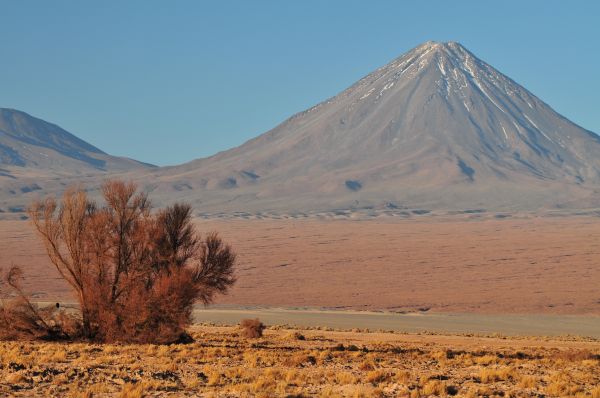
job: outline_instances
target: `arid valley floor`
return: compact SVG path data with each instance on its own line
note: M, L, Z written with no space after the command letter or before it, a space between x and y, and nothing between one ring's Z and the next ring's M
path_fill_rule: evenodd
M186 345L112 345L0 342L0 396L109 397L199 396L204 397L334 397L459 396L548 397L561 396L600 397L600 267L600 223L596 217L529 217L500 219L434 218L351 220L278 219L260 220L197 220L200 231L217 230L239 253L238 281L230 294L219 298L216 306L196 314L197 321L234 325L243 317L259 316L270 326L259 340L243 338L238 327L202 323L193 327L194 343ZM45 258L44 251L27 221L1 221L0 226L0 266L21 265L29 278L25 287L37 301L72 302L67 289Z
M514 313L600 315L600 266L600 219L596 217L532 217L509 219L482 219L425 217L412 219L338 220L283 219L275 220L198 220L199 230L205 232L216 230L238 253L237 282L230 294L218 298L217 304L323 308L342 310L380 310L402 312ZM0 268L13 264L23 267L29 284L25 287L38 301L69 300L67 287L47 260L43 247L28 221L0 221Z

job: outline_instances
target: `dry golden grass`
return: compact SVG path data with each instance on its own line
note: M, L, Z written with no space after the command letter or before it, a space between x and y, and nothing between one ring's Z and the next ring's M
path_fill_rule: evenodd
M499 368L483 368L479 373L479 377L482 383L494 383L494 382L510 380L511 378L515 378L515 370L510 367L503 367Z
M246 339L239 335L239 329L229 327L199 326L192 331L197 342L187 345L156 346L152 345L112 345L0 342L0 396L92 398L105 397L131 398L171 396L234 397L349 397L503 396L507 397L568 396L600 398L600 344L596 342L482 338L449 336L406 335L387 333L338 332L318 330L267 329L260 339Z

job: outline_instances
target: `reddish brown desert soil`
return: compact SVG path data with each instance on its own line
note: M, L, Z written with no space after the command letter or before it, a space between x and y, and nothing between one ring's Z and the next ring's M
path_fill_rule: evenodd
M426 218L415 220L296 220L219 220L197 221L202 231L217 230L239 253L238 282L230 294L217 300L221 304L299 307L324 307L341 309L411 311L422 309L452 312L600 314L600 220L592 217L545 218L481 220ZM67 299L66 287L49 264L28 222L3 220L0 224L0 266L21 265L30 279L26 287L41 300Z

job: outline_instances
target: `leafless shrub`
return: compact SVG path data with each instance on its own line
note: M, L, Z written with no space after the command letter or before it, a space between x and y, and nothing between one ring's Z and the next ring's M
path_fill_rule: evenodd
M291 340L295 340L302 341L306 340L306 338L304 335L297 331L293 331L286 336L287 339Z
M101 207L89 199L83 190L70 190L65 193L61 205L51 198L33 204L29 211L31 218L45 245L49 258L60 274L74 290L80 307L80 336L86 339L103 342L114 341L149 343L166 343L179 340L190 322L194 303L201 302L208 305L216 295L226 293L235 280L234 273L235 255L230 247L222 242L216 233L211 233L201 240L192 222L190 205L176 204L152 215L147 195L136 192L135 184L109 180L103 187L105 205ZM21 327L36 336L47 329L40 311L31 304L24 294L19 294L24 322ZM0 328L4 330L4 324L0 323Z
M67 314L54 305L42 308L30 302L21 285L22 272L19 267L13 266L6 273L0 283L2 288L8 286L16 297L8 301L3 301L0 305L0 340L12 340L16 339L25 340L39 339L52 340L68 339L79 334L79 323L75 316ZM3 295L9 294L2 289L0 290Z
M264 324L257 318L255 319L243 319L240 324L240 326L242 329L242 335L247 338L258 338L262 337L264 329L266 328Z

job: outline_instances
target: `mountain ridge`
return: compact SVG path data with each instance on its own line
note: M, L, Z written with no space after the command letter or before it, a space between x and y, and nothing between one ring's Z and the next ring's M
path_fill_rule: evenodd
M127 158L112 156L61 128L57 125L32 116L25 112L8 108L0 108L0 218L26 217L22 214L32 201L43 195L58 195L69 185L84 185L97 186L98 182L114 174L129 171L138 171L155 167Z
M52 171L62 174L76 174L92 172L121 171L142 167L153 166L125 158L112 156L72 134L55 124L40 119L20 110L8 108L0 108L0 167L12 167L14 171L18 172L20 168L39 169L45 172Z
M429 42L417 46L367 75L336 95L291 116L272 129L234 148L180 165L150 169L127 169L114 176L137 181L159 206L182 200L190 202L200 214L264 213L295 214L343 211L402 212L406 209L449 212L479 210L506 212L600 209L600 137L569 121L532 93L476 56L458 42ZM94 191L99 185L97 177L91 176L84 181ZM54 192L63 188L50 185L40 193Z

